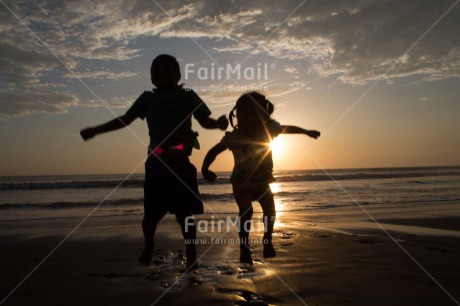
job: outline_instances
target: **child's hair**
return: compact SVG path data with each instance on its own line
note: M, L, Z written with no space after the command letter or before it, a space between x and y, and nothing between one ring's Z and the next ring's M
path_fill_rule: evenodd
M229 122L234 129L237 124L234 123L234 118L236 117L236 113L244 107L252 104L253 105L259 109L259 114L261 114L264 121L267 121L270 117L274 110L274 105L270 101L265 98L265 96L257 92L251 92L243 95L238 99L234 108L230 111L229 116Z
M150 72L152 76L154 71L154 64L159 61L162 61L166 63L172 67L175 71L179 77L181 76L179 63L175 57L167 54L163 54L159 55L153 60Z

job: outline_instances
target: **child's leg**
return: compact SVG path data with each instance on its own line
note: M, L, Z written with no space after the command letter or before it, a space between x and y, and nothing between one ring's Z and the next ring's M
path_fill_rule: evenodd
M188 268L197 266L196 237L196 226L193 218L191 214L182 214L176 213L176 220L180 225L181 229L184 239L186 247L186 251L187 265Z
M251 226L251 220L253 213L253 209L250 196L249 195L237 196L236 194L235 199L239 208L239 218L238 229L240 241L240 262L243 263L253 264L250 248L249 241L249 234Z
M144 250L139 258L140 264L148 265L151 263L153 251L155 246L154 237L157 226L159 222L167 212L167 208L162 205L162 199L157 192L161 190L161 169L163 168L158 168L159 162L151 155L147 160L145 166L144 197L144 217L142 223L142 227L145 244Z
M142 228L144 236L144 240L145 244L144 249L139 258L140 263L148 266L151 262L154 248L155 244L154 241L154 237L158 222L161 220L161 217L149 217L145 215L142 222Z
M276 212L273 194L269 188L261 196L259 200L263 211L264 226L265 232L263 238L264 252L264 258L270 258L276 256L276 252L273 246L272 241L272 235L274 227Z

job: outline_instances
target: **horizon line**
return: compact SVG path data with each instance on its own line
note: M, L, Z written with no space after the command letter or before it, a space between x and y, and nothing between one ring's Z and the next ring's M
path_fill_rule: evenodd
M324 169L329 171L340 170L358 170L381 169L402 169L425 168L451 168L460 167L460 164L456 165L442 165L420 166L394 166L372 167L362 167L340 168L332 168ZM85 173L79 174L76 173L72 174L41 174L19 175L0 175L0 178L11 177L36 177L45 176L49 177L54 176L92 176L101 175L105 176L112 175L126 175L126 173ZM322 169L316 169L313 168L309 169L277 169L273 171L275 175L277 172L285 172L308 171L325 171ZM219 170L213 172L220 173L231 173L233 170ZM136 172L132 174L146 174L143 172ZM197 171L197 173L201 174L201 171Z

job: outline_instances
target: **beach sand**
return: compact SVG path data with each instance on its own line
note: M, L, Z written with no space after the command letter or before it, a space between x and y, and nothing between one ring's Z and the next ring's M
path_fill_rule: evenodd
M230 240L237 238L235 228L229 233L217 233L215 226L197 234L204 242L199 244L200 266L197 271L186 273L182 256L184 248L179 229L172 216L167 216L158 227L154 260L150 267L140 266L137 261L143 243L140 226L142 214L130 212L116 216L95 213L66 240L67 235L79 224L85 215L84 210L75 216L43 219L31 217L27 220L5 220L0 223L1 234L0 267L0 297L5 305L458 305L460 298L460 203L456 202L415 203L404 208L392 207L388 208L375 207L290 213L280 214L275 229L274 244L279 256L272 259L263 259L261 244L253 244L254 267L243 266L238 263L239 246ZM204 214L196 220L211 220L211 214ZM253 232L251 237L260 240L262 233Z

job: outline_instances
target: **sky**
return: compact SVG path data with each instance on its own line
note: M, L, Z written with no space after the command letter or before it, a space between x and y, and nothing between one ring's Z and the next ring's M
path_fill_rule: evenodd
M302 135L282 135L277 137L274 152L275 170L400 167L460 165L460 0L314 1L309 0L275 1L20 1L0 0L0 176L27 175L142 173L148 145L147 123L139 119L123 130L101 135L87 142L80 139L79 132L84 127L98 125L123 114L143 91L152 89L149 72L152 59L162 53L174 55L180 63L183 83L197 92L211 110L214 118L228 114L238 97L247 91L258 90L275 104L274 118L282 124L318 130L323 134L317 141ZM220 130L203 130L194 119L193 128L198 131L201 150L194 150L191 160L199 170L206 152L224 136ZM234 165L231 153L227 151L219 156L211 168L216 171L230 171Z

